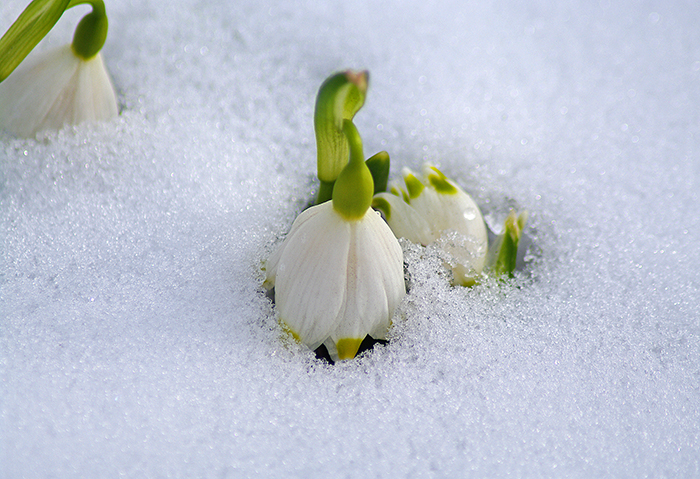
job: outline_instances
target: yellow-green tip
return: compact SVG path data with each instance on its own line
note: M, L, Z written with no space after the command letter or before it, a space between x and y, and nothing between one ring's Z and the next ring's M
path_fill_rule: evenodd
M389 221L391 220L391 206L389 202L385 198L379 197L375 197L372 201L372 207L377 210L379 210L383 213L386 220Z
M363 340L363 338L344 338L339 340L336 344L339 359L342 360L351 359L355 357L358 351Z
M450 195L454 195L458 193L458 190L443 173L434 166L429 166L431 167L427 168L428 172L427 177L428 181L437 192L441 194Z
M408 191L408 195L410 199L418 198L422 192L425 187L423 183L410 171L405 171L403 176Z
M280 319L279 322L281 327L284 332L292 336L294 340L295 340L300 343L304 342L301 339L300 335L290 328L286 322L282 319Z

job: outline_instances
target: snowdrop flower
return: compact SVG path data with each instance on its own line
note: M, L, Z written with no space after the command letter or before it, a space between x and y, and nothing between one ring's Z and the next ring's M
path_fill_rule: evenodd
M298 216L281 247L270 257L266 265L266 288L275 288L275 302L281 324L298 340L313 350L325 343L333 360L354 358L366 334L378 339L384 339L394 311L405 294L402 250L393 233L377 212L370 208L373 191L373 179L363 159L362 143L353 123L345 119L343 129L348 138L350 147L350 161L340 173L333 188L332 200L309 208Z
M479 208L470 196L435 167L426 164L420 177L408 169L404 169L403 176L406 188L392 187L392 193L379 193L374 197L373 206L383 212L388 223L395 235L423 245L436 244L449 258L448 263L452 270L455 284L470 286L475 283L475 276L483 270L488 246L488 237L485 223Z
M118 112L114 89L101 57L99 53L87 61L74 54L70 45L51 50L36 58L35 62L16 71L0 87L0 125L17 136L31 137L40 131L48 129L59 129L66 125L76 124L86 121L96 121L105 120L115 117Z
M4 72L2 77L10 75L0 86L0 126L19 136L30 137L44 129L59 129L66 125L76 124L86 121L97 121L110 119L118 114L115 91L104 64L100 51L106 38L108 24L102 0L91 0L93 11L84 17L78 25L71 44L56 48L30 59L12 73ZM21 30L22 23L29 21L21 15L15 24L20 23L19 31L13 26L2 39L1 58L8 57L11 62L18 63L25 57L6 46L32 35L27 29ZM63 1L64 5L55 6L52 19L43 19L44 25L55 23L68 2ZM19 52L26 56L36 43ZM24 11L32 15L32 6L36 4L36 0ZM68 7L85 2L71 2ZM34 31L34 39L40 36Z

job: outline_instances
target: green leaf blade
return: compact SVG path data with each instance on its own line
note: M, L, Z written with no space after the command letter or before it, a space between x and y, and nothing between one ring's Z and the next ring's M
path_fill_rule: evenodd
M380 151L365 161L366 164L369 169L374 181L374 194L387 191L390 166L390 159L389 154L385 151Z
M334 182L348 161L349 147L343 129L343 120L351 120L364 103L367 88L368 76L367 72L359 72L345 71L331 76L320 87L317 97L314 115L314 124L317 146L317 168L319 181L330 183Z
M25 9L0 40L0 82L4 81L16 68L53 27L60 18L68 5L69 0L33 0Z

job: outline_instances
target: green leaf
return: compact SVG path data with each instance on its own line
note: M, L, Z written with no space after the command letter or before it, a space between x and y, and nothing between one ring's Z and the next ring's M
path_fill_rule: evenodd
M497 275L502 275L506 274L512 276L516 266L516 260L520 238L528 216L527 212L522 212L517 217L515 211L511 211L505 221L505 229L503 234L499 236L497 246L498 250L495 263L492 268Z
M332 199L332 194L335 182L335 181L330 182L326 182L321 180L319 189L315 204L319 204L323 203Z
M314 123L317 147L317 162L318 178L323 182L330 183L334 182L348 161L349 148L346 137L343 131L343 120L351 120L364 103L368 82L368 75L366 71L357 73L350 71L346 71L331 76L322 85L319 90L316 101L314 117Z
M365 162L371 173L374 183L374 194L386 191L388 182L390 166L390 160L389 155L386 151L382 151L367 159Z
M53 27L68 6L70 0L33 0L25 9L0 40L0 82L6 79Z

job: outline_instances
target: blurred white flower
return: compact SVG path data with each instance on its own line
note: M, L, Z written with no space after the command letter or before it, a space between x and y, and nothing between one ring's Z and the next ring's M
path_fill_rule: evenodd
M391 193L380 193L373 199L373 206L382 210L388 223L395 235L423 245L436 244L446 255L446 261L452 270L455 283L465 286L474 284L474 277L483 270L488 246L488 237L486 227L479 208L470 196L435 167L431 165L424 165L422 177L405 168L403 174L406 189L394 186Z
M29 137L33 136L39 131L47 129L59 129L66 125L90 121L106 120L115 117L118 113L115 91L99 52L86 61L74 53L70 44L46 52L23 64L0 84L0 126L18 136Z
M405 294L402 250L392 232L377 212L369 208L361 218L349 221L334 209L333 202L329 201L303 211L293 224L290 232L280 248L271 256L266 265L266 288L275 287L275 301L280 320L293 336L313 350L325 343L333 360L353 358L367 334L376 339L384 339L395 309Z

